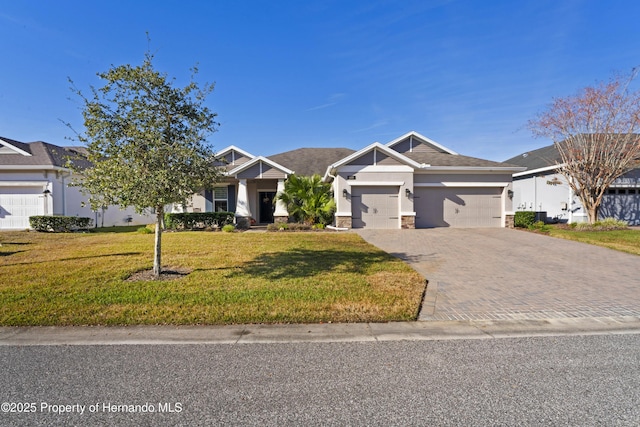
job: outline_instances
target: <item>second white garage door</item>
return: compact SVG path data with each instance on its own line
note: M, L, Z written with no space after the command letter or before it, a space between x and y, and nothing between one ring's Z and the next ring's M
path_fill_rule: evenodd
M351 204L352 202L352 228L358 228L389 229L396 229L400 228L399 217L399 187L368 187L352 187Z
M416 188L414 196L414 208L416 212L416 228L444 227L501 227L502 188L498 187L484 188L430 188Z

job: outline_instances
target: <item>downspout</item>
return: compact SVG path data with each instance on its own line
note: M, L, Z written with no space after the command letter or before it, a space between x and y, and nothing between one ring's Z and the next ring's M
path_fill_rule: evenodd
M65 216L67 215L66 196L66 189L65 176L64 171L61 175L62 183L62 197L61 195L62 201L62 215Z

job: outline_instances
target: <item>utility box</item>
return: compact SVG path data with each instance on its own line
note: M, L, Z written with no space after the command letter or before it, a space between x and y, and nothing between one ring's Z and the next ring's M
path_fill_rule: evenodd
M536 211L535 214L535 222L541 221L546 223L547 221L547 212L545 211Z

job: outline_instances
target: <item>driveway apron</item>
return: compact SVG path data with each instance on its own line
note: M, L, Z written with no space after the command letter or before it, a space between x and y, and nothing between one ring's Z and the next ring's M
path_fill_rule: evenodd
M497 228L458 229L454 227L416 230L362 230L358 232L366 241L405 261L428 280L427 290L419 320L490 320L640 316L640 257L590 245L517 230Z

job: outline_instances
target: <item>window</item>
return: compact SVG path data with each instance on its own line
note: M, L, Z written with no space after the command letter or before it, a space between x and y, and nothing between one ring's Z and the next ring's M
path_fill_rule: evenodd
M228 187L215 187L213 192L214 198L214 212L224 212L228 211Z
M616 189L612 188L610 188L607 190L607 194L616 194Z
M633 189L629 189L628 192L628 194L636 194L637 192L637 191L634 187Z

